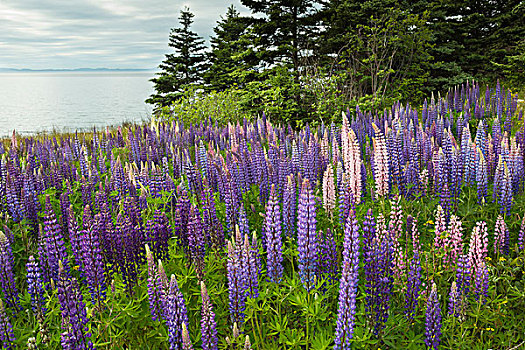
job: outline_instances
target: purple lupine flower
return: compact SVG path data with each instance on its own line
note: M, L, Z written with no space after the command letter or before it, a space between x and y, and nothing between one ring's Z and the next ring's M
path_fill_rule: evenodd
M458 291L462 298L464 298L468 295L470 286L471 275L471 271L468 256L466 255L460 255L458 258L456 273L456 286Z
M89 231L84 230L80 232L80 236L82 255L83 276L85 276L91 295L92 304L98 303L99 307L101 306L104 301L106 294L106 274L104 266L104 262L98 236L93 229L87 230Z
M318 239L321 243L320 244L319 257L318 255L319 263L319 274L320 276L324 275L327 279L329 283L334 283L338 268L337 263L337 248L335 240L329 228L328 227L324 236L323 235L322 231L318 231Z
M234 243L228 240L228 251L227 272L229 296L229 307L232 324L236 323L242 325L244 321L244 313L246 301L245 278L244 266L242 266L242 263Z
M297 202L296 187L294 177L292 173L287 178L286 186L284 190L283 201L283 224L286 236L290 237L294 235L296 226L296 222L297 208L296 209Z
M38 315L42 317L45 315L46 311L45 306L44 308L45 303L43 283L40 267L37 261L35 260L33 255L31 255L26 266L27 270L27 276L28 292L31 297L31 303L33 311Z
M71 247L73 254L76 263L80 265L82 262L82 254L80 240L78 225L75 216L74 210L71 204L68 209L67 215L68 219L67 218L68 229Z
M16 341L13 331L13 329L5 310L3 301L0 298L0 339L2 344L2 348L7 350L16 349L16 345L14 345L15 339Z
M163 282L160 276L155 264L153 255L149 248L149 247L146 243L145 247L147 264L148 266L148 277L147 281L148 287L148 298L150 307L150 311L152 316L153 321L160 320L162 319L164 312L163 308L165 304L165 294L167 287L163 285Z
M354 333L358 279L359 253L359 229L354 210L351 210L346 222L343 257L342 274L340 282L337 324L335 334L335 350L344 349L350 349L350 343Z
M501 186L499 196L500 212L509 216L512 205L513 200L512 189L512 180L510 174L509 169L506 162L504 162L504 167Z
M462 305L462 297L460 292L458 289L455 281L453 281L451 285L451 289L449 295L448 314L457 317L461 314L462 310L461 303Z
M248 297L254 298L258 297L259 293L259 284L258 280L261 269L260 263L259 252L256 235L254 231L252 243L251 245L250 243L248 235L245 235L243 247L242 256L244 260L245 268L246 290Z
M204 350L218 350L218 342L215 315L213 311L213 307L204 282L201 282L201 296L202 300L201 319L202 348Z
M432 286L431 292L427 301L425 339L425 343L429 349L437 350L439 346L441 334L441 312L437 290L436 286L434 283Z
M483 204L487 201L487 196L488 178L487 167L484 156L481 150L478 148L478 160L476 168L476 180L477 184L478 204Z
M267 263L267 273L268 277L271 282L279 283L282 277L283 271L282 261L283 261L282 252L281 221L279 204L274 183L271 186L270 196L266 208L266 213L265 217L264 230L266 237Z
M169 224L168 219L165 213L161 212L160 209L156 209L153 218L147 221L145 233L146 233L146 241L152 250L153 256L156 259L163 259L167 258L168 254L168 242L171 235L171 232Z
M185 302L184 298L178 287L175 275L171 275L168 293L166 297L166 311L165 309L166 324L168 329L169 337L170 350L177 350L184 349L183 344L183 326L189 324Z
M202 202L203 212L203 222L206 233L208 244L212 249L217 249L224 246L225 241L222 223L219 220L216 213L215 201L214 200L212 187L208 186L207 179L205 179L205 188L204 192L205 194L204 198Z
M309 292L315 285L315 281L318 263L317 258L319 247L319 242L317 241L316 226L316 213L315 200L308 179L305 179L302 185L298 209L298 231L297 229L298 245L299 273L304 286Z
M189 256L190 259L195 268L199 280L203 280L204 276L204 266L205 264L204 259L206 251L205 248L205 240L200 213L196 207L192 206L190 210L190 218L188 224L188 234Z
M20 308L18 291L16 287L13 271L14 261L10 243L4 233L0 230L0 280L1 292L8 308L12 308L16 313Z
M475 286L474 294L477 301L484 304L488 295L488 282L489 272L487 266L484 261L479 267L478 265L474 271L475 275L474 274Z
M67 262L67 253L60 227L56 219L50 200L49 196L46 196L45 201L45 212L46 210L43 229L43 237L45 241L45 251L47 259L47 266L49 269L49 274L54 280L58 280L58 262L63 260L63 267L66 273L69 273L69 266Z
M93 345L91 339L91 334L89 331L86 309L82 294L79 289L76 279L69 277L64 268L61 261L59 259L59 265L57 289L57 294L60 305L62 320L61 346L65 349L93 349Z
M421 283L421 266L420 259L419 250L415 245L412 259L410 260L409 267L407 285L407 289L405 303L405 315L409 320L413 320L417 309L420 289Z

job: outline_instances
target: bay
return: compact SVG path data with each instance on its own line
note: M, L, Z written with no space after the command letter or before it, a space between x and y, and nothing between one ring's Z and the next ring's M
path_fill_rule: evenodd
M126 122L138 122L149 119L153 107L144 102L153 91L153 85L149 80L154 76L154 72L10 72L0 74L0 136L10 135L15 129L17 133L24 135L30 135L40 132L61 131L70 132L117 125Z

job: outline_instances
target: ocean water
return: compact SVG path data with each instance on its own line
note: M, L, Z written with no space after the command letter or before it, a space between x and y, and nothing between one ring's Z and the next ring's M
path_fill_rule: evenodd
M67 131L84 130L115 125L128 121L137 122L148 119L153 107L143 102L153 92L153 85L149 80L154 76L154 72L84 72L20 73L0 73L0 136L6 136L15 131L23 135L30 135L38 132L55 130L60 131Z

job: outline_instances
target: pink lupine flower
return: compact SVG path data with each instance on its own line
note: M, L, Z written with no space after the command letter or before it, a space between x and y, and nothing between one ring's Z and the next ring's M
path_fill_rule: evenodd
M372 124L375 133L375 137L373 139L374 151L373 156L374 164L375 198L382 197L386 196L389 192L389 167L388 156L385 137L378 127L373 123Z
M487 226L484 221L477 222L477 223L472 232L469 249L468 255L469 261L472 271L475 271L484 264L487 256L488 248L488 239Z
M452 215L449 222L448 230L449 236L448 240L448 244L444 258L444 264L449 264L449 266L455 266L457 262L458 257L463 251L463 247L462 234L463 230L462 223L456 215Z
M335 208L336 196L333 166L329 163L323 177L323 206L326 212L332 217Z

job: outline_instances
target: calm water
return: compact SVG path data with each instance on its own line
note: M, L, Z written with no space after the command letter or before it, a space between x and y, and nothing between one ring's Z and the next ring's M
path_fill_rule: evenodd
M0 136L8 135L14 130L22 134L30 134L41 131L49 131L55 129L59 131L71 131L118 124L125 121L140 121L147 118L152 110L151 106L143 102L152 92L152 83L148 81L155 74L142 72L94 73L83 73L57 72L59 73L0 73Z

